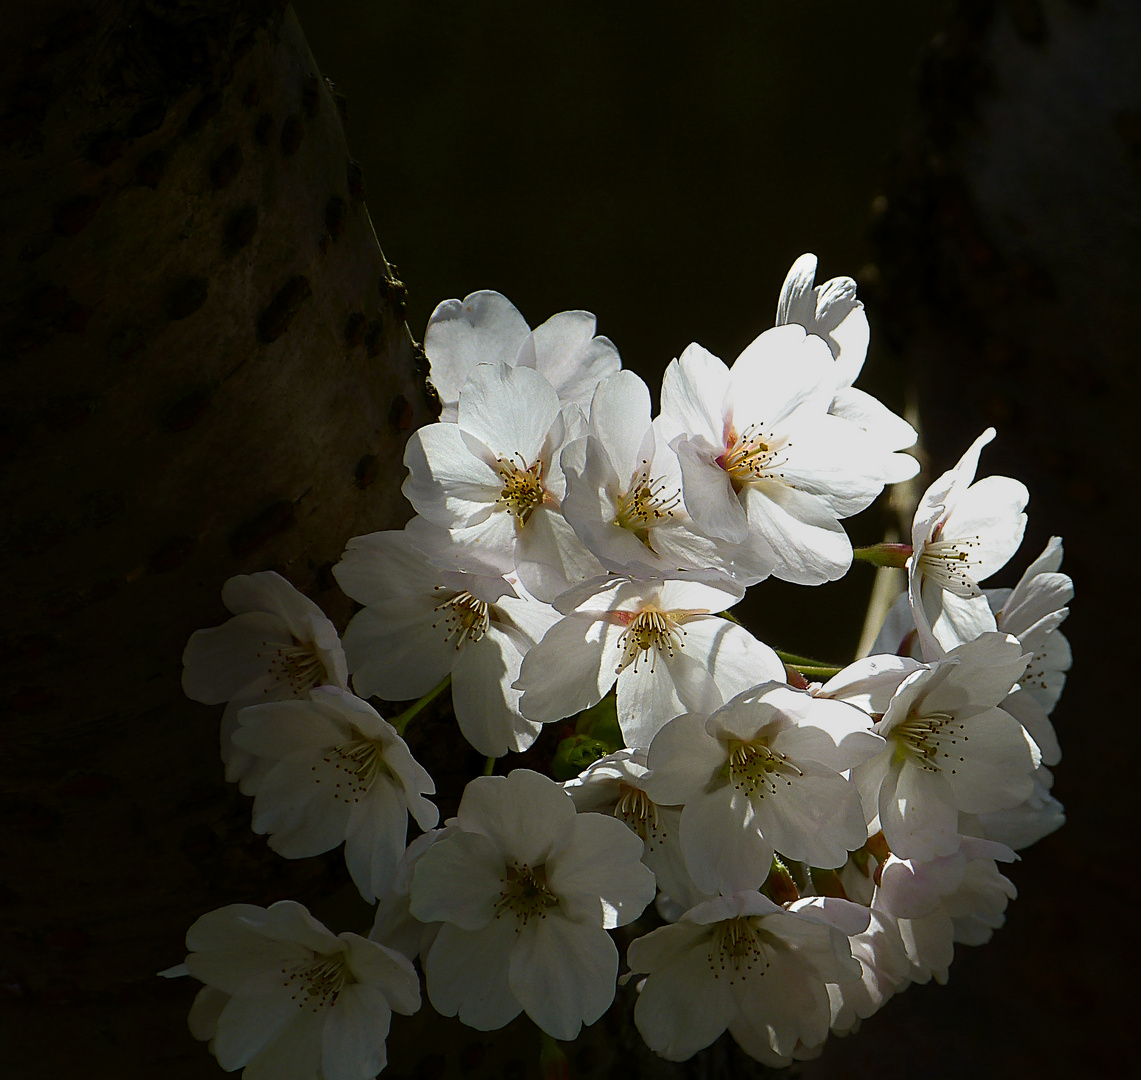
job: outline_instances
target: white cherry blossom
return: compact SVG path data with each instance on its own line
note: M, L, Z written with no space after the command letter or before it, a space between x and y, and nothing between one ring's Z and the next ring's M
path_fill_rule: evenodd
M577 814L572 800L556 783L536 773L517 769L507 776L478 777L467 785L455 821L456 831L431 845L414 866L410 913L420 921L443 923L423 963L429 997L437 1011L483 1031L501 1027L523 1011L546 1033L563 1040L576 1038L581 1026L596 1021L613 1001L618 955L607 930L634 920L654 896L654 875L641 863L642 843L624 824L605 814Z
M955 648L943 661L909 668L914 662L894 657L899 683L873 729L887 741L880 755L855 767L851 778L860 788L868 821L877 816L889 846L899 857L926 860L953 853L960 845L959 812L984 813L1012 807L1029 797L1033 789L1032 773L1041 759L1038 750L1016 719L999 707L1024 671L1027 659L1016 638L993 632ZM876 685L879 700L870 701L873 712L881 712L883 685Z
M645 748L664 723L683 712L710 713L735 693L764 679L784 679L784 667L775 653L740 626L713 614L735 604L740 594L727 588L686 581L633 581L615 578L595 588L586 588L561 600L559 606L575 605L525 656L516 686L524 692L519 705L523 715L542 723L574 714L599 702L617 681L617 714L623 738L629 748Z
M222 1068L231 1072L244 1067L243 1080L370 1080L386 1067L386 1040L393 1011L410 1015L420 1008L419 980L410 961L399 953L353 933L333 934L295 901L281 901L266 908L236 903L201 916L187 932L187 963L164 974L189 974L206 984L196 997L189 1019L192 1035L208 1043Z
M380 532L351 539L333 574L346 594L366 606L349 622L344 641L355 690L362 695L397 701L420 697L451 673L453 709L463 735L482 755L498 756L530 747L542 726L521 716L518 706L520 692L512 687L526 651L561 617L553 608L530 597L519 584L477 565L470 573L459 569L464 563L441 538L448 535L416 518L405 530ZM423 551L430 543L435 559Z
M303 858L329 850L344 841L346 865L363 898L372 902L386 891L405 849L409 812L424 830L436 826L439 810L422 796L435 793L434 781L412 756L402 737L369 705L353 695L328 686L312 690L308 700L274 702L241 710L235 744L271 764L254 786L253 831L269 835L269 847L286 858Z
M651 422L649 389L633 371L620 371L600 383L591 404L587 435L564 448L561 461L568 485L562 511L579 538L609 571L640 578L683 578L716 582L731 578L750 585L768 574L768 567L743 547L697 533L682 501L682 476L679 461L667 442L660 420Z
M738 695L707 718L689 713L666 724L650 744L648 763L652 773L645 783L647 794L659 803L684 805L679 831L687 868L697 886L711 894L759 887L768 876L775 852L822 867L838 867L868 838L857 789L840 773L877 754L884 743L871 730L870 718L849 704L817 698L779 683L767 683Z
M756 891L744 890L698 903L673 924L659 928L631 943L627 955L632 974L646 974L635 1008L635 1023L649 1047L667 1060L683 1061L713 1042L726 1028L746 1053L769 1065L787 1065L798 1050L819 1046L827 1038L831 1017L827 983L844 983L860 977L860 966L852 957L847 935L868 926L868 909L839 900L801 899L785 909Z
M918 435L909 423L893 413L874 397L852 386L862 369L869 341L869 328L863 305L856 297L856 283L849 277L833 278L814 288L817 261L815 255L805 253L793 264L783 284L777 309L776 325L793 324L803 326L808 334L819 336L827 343L835 360L838 388L828 411L855 423L879 442L883 452L884 481L893 483L908 479L918 472L919 465L914 457L896 452L914 446Z
M410 472L401 489L418 513L436 525L455 531L454 542L478 548L481 560L507 574L515 569L530 593L547 602L577 582L603 572L601 565L585 548L560 513L566 483L558 459L565 442L579 435L584 421L578 405L562 405L553 386L535 370L501 364L479 364L460 391L457 422L430 424L414 432L406 445L404 463Z
M556 314L532 331L511 301L498 292L484 290L440 303L430 316L424 339L424 348L431 365L430 378L442 401L441 422L456 421L458 396L463 385L479 363L503 363L513 367L531 367L545 376L565 403L575 402L585 408L600 380L621 368L617 351L607 337L595 336L596 317L586 311L567 311Z
M803 327L788 325L766 331L744 350L731 369L698 344L691 345L666 369L662 389L662 420L682 467L684 504L700 530L710 536L747 547L776 577L802 584L817 584L843 576L852 561L851 545L839 521L867 507L884 488L880 444L858 425L828 412L839 384L832 356L822 338L806 335Z
M1009 477L995 476L974 480L981 449L995 437L995 430L989 427L971 446L955 467L938 478L925 492L916 511L912 528L912 554L908 562L908 594L924 658L932 661L962 643L976 640L981 634L997 629L997 624L979 584L1006 564L1020 546L1027 521L1024 511L1029 496L1025 485Z
M336 629L320 608L274 571L231 577L222 588L222 601L235 617L218 627L196 631L190 638L183 654L183 689L190 698L208 704L226 703L221 723L221 753L227 781L238 782L243 793L250 794L257 763L252 756L232 743L239 710L250 704L305 697L314 686L330 685L347 690L346 661Z

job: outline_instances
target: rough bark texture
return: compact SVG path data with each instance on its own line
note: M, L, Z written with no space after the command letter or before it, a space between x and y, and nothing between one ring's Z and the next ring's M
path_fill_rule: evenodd
M314 890L337 860L282 861L249 831L248 803L221 782L216 712L182 698L180 654L190 632L226 618L217 595L225 578L272 566L338 615L329 567L350 535L403 522L399 461L408 431L431 415L422 371L403 319L403 292L380 252L362 196L364 180L348 154L337 109L293 17L277 0L19 5L0 45L0 345L4 377L0 541L4 565L0 833L0 993L5 999L5 1077L217 1075L216 1065L184 1033L189 984L164 987L152 974L180 958L186 926L201 912L236 899L261 903Z

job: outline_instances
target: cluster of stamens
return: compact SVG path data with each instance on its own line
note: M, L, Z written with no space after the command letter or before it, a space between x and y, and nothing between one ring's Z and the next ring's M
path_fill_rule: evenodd
M295 639L293 645L279 645L269 642L263 643L265 651L257 654L259 658L269 659L269 673L277 682L287 684L294 696L303 697L313 687L323 684L327 679L327 674L313 644L300 642ZM265 693L270 692L267 686Z
M285 987L294 991L290 998L301 1008L307 1008L316 1013L326 1006L334 1004L342 988L352 979L342 956L319 957L316 962L291 970L282 967L281 972L285 977Z
M678 613L661 611L654 608L646 608L632 617L618 640L619 647L623 650L623 656L615 672L620 673L633 662L635 673L646 651L650 653L650 665L651 675L655 670L657 654L664 652L672 659L675 654L675 647L684 648L684 642L680 639L687 633L680 626L676 617ZM620 612L616 615L629 617L627 613Z
M504 483L497 504L504 506L515 519L520 528L526 524L532 512L545 501L546 495L542 482L543 463L540 459L528 466L520 454L516 454L519 464L509 458L497 458L497 468Z
M954 748L969 741L962 723L957 723L952 715L944 712L933 712L925 715L911 715L891 730L890 735L896 742L896 755L910 755L924 771L935 773L942 771L943 766L938 759L942 757L953 764L956 757L960 764L966 760ZM958 770L953 766L949 771L953 776Z
M793 777L803 776L803 772L782 753L774 751L762 742L735 742L730 743L730 750L725 769L729 781L748 798L758 797L763 799L766 795L775 794L781 781L787 786L791 786Z
M765 430L763 423L754 423L745 428L739 435L731 429L726 439L726 449L717 459L718 464L728 473L735 488L739 490L747 483L768 479L783 480L784 475L779 468L789 460L781 454L793 445L786 437Z
M558 905L558 897L547 887L545 866L534 867L516 862L506 868L505 875L501 880L501 889L495 905L497 920L507 911L517 918L517 933L533 918L546 919L548 909Z
M641 468L634 478L629 490L618 499L615 523L620 527L635 532L645 543L647 530L672 517L681 500L681 490L669 491L665 481L652 479L649 460L643 460Z
M921 571L945 590L962 598L974 598L983 594L970 573L976 561L969 550L978 546L979 537L950 540L939 539L937 529L935 537L925 545L918 558Z
M366 794L378 777L392 774L384 759L383 745L376 740L360 739L336 746L326 752L322 761L334 769L333 798L349 803L359 802L362 795ZM315 783L322 783L321 777L316 777ZM311 771L318 771L315 764Z
M466 640L480 641L488 629L491 622L488 603L477 599L466 591L461 591L450 599L435 607L435 612L448 612L445 616L432 624L432 629L437 629L442 625L445 631L445 641L450 641L455 638L455 646L458 651Z
M776 951L772 938L760 928L758 918L747 916L739 916L717 923L709 954L709 966L716 979L727 973L730 983L754 973L762 978L770 967Z
M666 839L666 833L661 823L657 805L651 800L643 790L627 784L622 784L620 788L621 793L613 812L614 816L624 821L643 841L648 851L653 849Z

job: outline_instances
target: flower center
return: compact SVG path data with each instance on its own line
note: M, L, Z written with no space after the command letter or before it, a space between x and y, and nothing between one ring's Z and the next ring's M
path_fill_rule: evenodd
M541 482L543 465L539 460L528 466L518 453L519 464L508 458L497 458L497 468L504 482L497 504L503 505L521 527L526 524L533 510L544 502L546 495Z
M793 777L803 776L803 772L782 754L772 750L762 742L742 742L732 741L726 767L729 782L750 799L755 796L763 799L766 795L775 794L780 781L791 787Z
M962 723L956 724L953 715L943 712L934 712L926 715L910 715L887 734L895 740L895 759L902 760L911 756L924 771L935 773L942 771L942 767L937 759L941 756L952 762L955 756L961 764L966 759L956 751L953 755L947 747L957 747L960 742L965 743L969 740ZM950 768L953 776L957 768Z
M778 470L788 459L782 454L793 445L786 437L765 429L763 423L755 423L748 426L739 436L731 426L726 439L726 449L717 459L717 463L728 473L735 489L739 491L747 484L763 480L783 480L784 474Z
M646 534L649 529L672 517L674 510L682 500L680 491L669 491L664 481L652 479L648 460L643 460L642 467L635 476L629 490L619 497L614 524L637 534L644 544L648 541Z
M442 624L445 630L445 642L456 637L456 649L459 650L466 640L480 641L488 629L490 622L489 606L486 602L478 600L465 590L433 609L437 612L448 612L442 619L433 623L431 628L436 629Z
M970 573L977 564L977 558L971 554L970 549L979 546L978 536L949 541L936 539L927 543L918 557L919 567L922 573L938 583L941 588L962 598L974 598L983 595Z
M652 850L666 838L666 833L661 824L657 805L640 789L628 784L620 784L621 793L613 812L614 816L624 821L643 841L648 851Z
M651 607L636 613L615 612L619 620L628 623L627 627L619 637L618 643L624 654L615 672L620 673L633 662L635 673L644 653L653 650L650 657L651 674L655 669L657 655L664 651L671 659L675 654L675 647L684 648L684 642L679 639L687 633L680 626L680 616L684 617L689 612L666 612Z
M328 677L324 666L318 657L314 644L300 642L295 639L293 645L275 645L264 643L269 651L257 655L269 658L269 673L277 682L285 684L294 696L302 697L311 689L326 682ZM269 687L264 692L269 693Z
M505 876L501 880L499 899L495 902L496 918L500 918L505 911L512 913L519 923L517 931L522 929L532 918L547 919L547 909L558 904L558 899L547 886L545 869L542 865L533 869L528 865L517 862L506 868Z
M727 974L731 982L745 978L756 969L756 975L763 977L771 965L776 950L770 935L761 930L755 917L737 916L717 924L709 954L710 968L716 978L720 978L722 974Z
M301 1008L309 1007L315 1013L325 1006L334 1004L340 992L347 983L353 980L341 956L319 957L315 962L290 971L286 968L281 969L282 974L287 976L285 986L295 991L290 998Z
M366 794L378 777L392 774L384 759L384 748L382 743L372 740L360 739L333 747L323 756L323 761L336 771L334 782L334 798L347 802L359 802L362 795ZM323 782L318 776L315 783ZM318 769L314 764L313 771Z

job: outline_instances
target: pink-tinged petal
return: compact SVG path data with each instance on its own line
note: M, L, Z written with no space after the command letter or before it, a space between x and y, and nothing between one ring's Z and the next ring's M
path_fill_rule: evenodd
M840 578L847 572L852 560L851 545L843 528L825 502L817 496L795 490L776 481L768 480L746 486L742 494L749 527L750 546L759 538L767 549L777 553L779 560L773 571L774 577L800 584L818 584Z
M521 366L532 367L545 376L558 393L560 401L577 403L585 408L599 383L619 369L621 363L617 350L607 337L595 336L596 320L593 314L580 310L557 313L536 328L521 346L517 363Z
M739 500L728 473L715 461L720 449L706 440L704 436L690 437L682 436L673 445L681 467L685 508L701 532L733 544L743 544L748 536L748 524L745 510Z
M431 846L416 863L411 890L411 913L422 922L444 921L470 931L479 930L496 918L496 904L500 897L506 870L503 852L494 841L479 833L456 830Z
M546 919L530 920L521 927L515 947L511 953L508 978L512 992L532 1020L544 1031L558 1039L571 1040L577 1037L583 1023L590 1024L602 1016L613 1000L619 955L610 936L600 928L575 922L556 913Z
M881 828L892 852L901 858L928 861L937 857L953 854L959 848L958 815L954 792L943 774L929 772L906 758L893 762L879 790L879 811Z
M519 578L530 594L540 601L550 602L576 584L605 573L605 568L583 543L563 516L551 506L544 505L535 509L519 534L516 555Z
M884 740L872 731L872 719L868 714L846 703L822 698L813 698L797 726L782 730L771 743L772 748L798 763L803 760L814 761L836 771L845 771L879 754L884 748Z
M836 772L809 761L798 761L796 774L777 774L772 778L776 789L754 799L757 828L783 856L821 867L838 867L844 864L850 851L861 847L867 839L867 829L857 789Z
M805 405L823 414L831 401L836 387L835 365L825 341L814 336L807 336L802 326L786 325L767 330L746 347L731 368L727 397L731 404L733 425L739 435L751 424L773 427Z
M617 643L622 629L604 618L571 615L552 626L541 641L530 649L523 659L516 687L523 692L519 705L521 713L531 720L544 723L570 716L599 702L614 683L621 652Z
M918 919L900 919L897 925L911 966L910 981L921 985L927 983L933 977L941 985L947 983L948 969L953 959L954 949L954 929L952 919L941 910Z
M467 931L449 923L443 925L424 962L428 996L435 1010L443 1016L458 1016L463 1023L478 1030L493 1030L503 1027L523 1010L512 990L508 978L509 965L517 940L517 924L514 918L506 916L491 921L481 930Z
M575 818L576 812L573 801L556 782L538 773L524 769L516 769L506 776L485 776L474 778L465 788L457 814L457 821L462 829L483 834L493 840L508 860L535 867L545 863L551 848Z
M208 704L219 704L247 692L252 685L265 680L269 673L270 661L279 645L293 645L293 640L288 628L280 616L264 612L253 611L237 615L221 626L197 631L190 637L182 657L184 667L182 682L184 691L191 699Z
M634 371L624 370L613 374L599 384L590 405L590 428L605 449L624 487L629 484L631 478L643 465L645 439L650 427L651 404L649 390L644 381Z
M420 597L394 597L375 606L363 609L354 616L345 632L345 650L356 691L366 697L377 696L390 701L400 701L419 697L441 681L458 657L454 637L450 638L445 621L452 612L444 607L437 611L430 594Z
M653 899L655 890L654 875L640 862L644 850L641 840L616 818L597 813L580 813L551 852L546 865L548 886L559 899L559 911L573 921L605 929L627 924L637 918Z
M922 709L956 714L968 707L993 706L1004 699L1024 672L1028 658L1016 638L992 631L957 647L947 659L958 661L958 666L950 668L946 677L928 685L922 696Z
M724 404L730 378L729 368L718 358L697 343L688 346L678 359L671 361L664 374L661 391L661 417L670 439L678 435L701 436L711 444L723 446L725 416Z
M688 869L697 886L709 894L726 893L759 888L769 873L774 852L773 844L759 830L752 802L728 782L712 791L696 795L686 803L681 817L680 840Z
M469 643L458 656L453 672L453 699L456 718L465 739L482 755L499 757L510 751L519 752L531 746L543 726L521 716L518 710L519 692L511 687L518 676L522 658L513 642L502 633L489 630L479 642Z
M704 715L689 714L680 716L666 724L655 736L649 748L647 763L652 772L643 785L650 798L660 805L680 805L706 788L725 764L728 755L725 745L707 733Z
M719 704L719 696L709 670L697 659L678 647L672 657L653 649L643 652L620 673L617 682L617 715L624 743L631 748L647 748L654 737L668 721L694 708L706 714Z
M371 1080L387 1063L385 1042L391 1021L391 1010L383 994L374 987L364 984L351 984L342 989L329 1013L323 1035L321 1066L323 1080Z
M437 423L423 427L412 433L406 446L403 462L409 473L402 486L402 491L417 511L431 522L447 528L469 527L483 521L494 511L503 486L503 480L493 465L495 454L490 450L486 450L486 458L473 452L459 427L453 424Z
M634 971L651 970L635 1006L635 1024L649 1047L667 1060L685 1060L701 1049L712 1044L736 1014L736 1008L728 991L728 980L716 979L711 972L713 945L709 932L704 928L690 928L681 923L658 929L630 944L630 963Z
M763 1033L775 1054L785 1058L791 1056L800 1042L812 1046L822 1043L827 1036L831 1012L824 981L791 958L781 958L763 979L748 979L739 987L736 997L744 1021L758 1034Z
M519 468L527 468L534 462L561 407L556 391L542 375L530 369L509 367L504 364L482 364L477 367L461 390L458 411L458 427L466 434L475 438L498 458L514 460Z
M424 348L431 365L429 378L438 391L442 403L455 409L461 387L479 363L512 363L531 330L514 305L498 292L483 290L470 294L462 300L452 299L439 304L430 317L424 336Z

